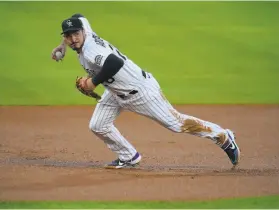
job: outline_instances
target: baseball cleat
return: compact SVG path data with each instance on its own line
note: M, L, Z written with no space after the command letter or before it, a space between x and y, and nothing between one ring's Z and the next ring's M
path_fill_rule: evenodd
M240 151L238 146L235 141L235 137L233 132L231 130L227 129L228 139L229 142L224 144L222 148L226 153L228 156L230 160L233 165L233 168L238 165L238 164L240 160Z
M132 168L138 166L141 160L141 155L137 152L135 156L130 160L126 161L123 161L118 158L118 159L113 161L109 164L104 167L108 169L113 169L128 168Z

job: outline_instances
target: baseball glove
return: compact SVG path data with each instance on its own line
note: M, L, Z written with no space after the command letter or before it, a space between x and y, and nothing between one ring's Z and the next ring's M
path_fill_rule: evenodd
M95 92L91 90L85 90L79 85L80 83L80 79L83 77L78 77L77 76L75 85L76 87L82 94L92 98L95 98L97 101L101 99L101 96Z

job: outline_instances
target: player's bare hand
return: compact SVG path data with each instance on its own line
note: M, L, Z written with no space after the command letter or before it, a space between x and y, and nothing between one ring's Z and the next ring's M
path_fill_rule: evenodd
M63 59L65 55L66 51L66 45L64 44L60 44L60 45L53 49L51 55L52 59L58 61Z
M77 79L79 85L82 89L87 91L92 90L96 89L95 88L95 86L92 82L92 78L90 77L81 77Z

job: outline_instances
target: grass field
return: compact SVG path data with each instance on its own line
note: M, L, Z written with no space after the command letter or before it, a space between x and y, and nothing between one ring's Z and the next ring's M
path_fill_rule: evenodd
M178 104L189 103L220 103L224 104L245 103L279 103L279 97L279 65L278 61L279 51L279 27L278 23L279 15L279 2L0 2L0 18L5 21L5 27L0 28L2 49L0 53L1 64L0 77L1 81L0 86L1 92L0 105L40 105L63 104L95 104L92 100L83 96L74 89L74 83L76 76L85 74L78 61L74 52L70 50L63 62L57 63L50 59L51 50L61 42L60 30L61 21L75 13L82 13L87 17L96 33L116 46L126 55L147 71L152 72L159 81L166 95L172 103ZM99 94L103 91L102 87L98 87Z
M225 209L274 209L279 208L279 196L269 196L267 197L262 197L230 199L226 199L210 201L176 202L157 201L147 202L93 202L89 201L77 202L4 202L0 203L0 208L27 208L58 209L76 209L80 208L87 209L97 208L102 209L150 209L186 209L184 208L193 209L212 209L216 208Z

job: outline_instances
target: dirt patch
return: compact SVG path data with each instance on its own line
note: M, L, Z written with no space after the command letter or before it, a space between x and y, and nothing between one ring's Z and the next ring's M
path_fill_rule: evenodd
M144 156L140 168L131 170L109 170L101 168L104 164L116 158L114 153L107 149L104 143L88 130L88 126L94 107L83 106L73 107L51 107L47 106L35 107L0 107L0 200L195 200L234 197L279 194L279 106L177 106L178 111L219 124L236 132L237 140L242 152L241 164L237 170L230 170L231 165L224 152L209 140L196 137L185 133L181 134L173 133L147 118L128 112L124 112L116 119L116 126L121 132L138 150Z

